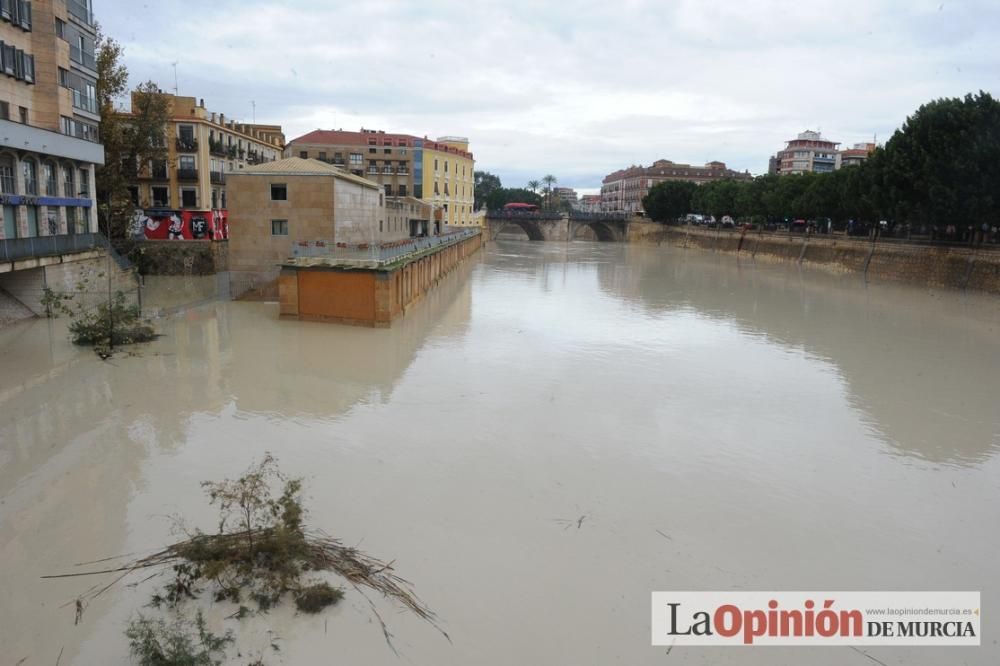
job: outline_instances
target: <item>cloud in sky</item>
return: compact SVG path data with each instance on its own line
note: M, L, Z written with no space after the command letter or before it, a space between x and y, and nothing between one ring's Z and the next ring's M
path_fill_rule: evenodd
M820 128L830 139L849 144L889 136L920 104L935 98L1000 88L1000 5L993 0L950 2L914 0L742 0L620 0L616 2L456 1L217 0L213 1L95 0L95 13L105 32L123 44L133 85L149 78L172 90L176 60L180 93L204 99L208 108L249 122L255 100L257 122L282 124L289 139L317 128L372 128L430 136L468 135L479 167L496 173L511 187L552 172L565 185L593 189L613 169L663 158L697 164L719 159L735 169L765 172L768 158L800 130Z

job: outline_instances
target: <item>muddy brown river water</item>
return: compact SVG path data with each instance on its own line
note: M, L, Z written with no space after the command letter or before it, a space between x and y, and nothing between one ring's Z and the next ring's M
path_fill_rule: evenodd
M868 656L843 648L651 648L651 590L982 590L982 648L866 648L880 663L938 666L1000 662L1000 300L863 283L859 278L747 263L701 251L580 242L568 243L497 243L459 269L388 331L278 320L276 304L214 301L177 309L210 293L216 281L176 278L150 281L145 304L165 308L156 325L164 337L107 363L68 343L64 320L38 320L0 330L0 664L129 664L123 626L149 600L150 584L117 588L90 606L77 626L70 600L93 581L39 579L41 575L71 571L77 562L154 548L172 540L173 515L210 530L214 521L198 483L236 475L269 450L288 473L305 477L310 523L389 560L439 615L453 643L420 621L380 602L401 656L388 649L364 599L351 590L340 606L313 618L280 609L237 625L224 605L208 608L213 626L240 630L241 665L260 652L268 664L566 665L645 664L872 665Z

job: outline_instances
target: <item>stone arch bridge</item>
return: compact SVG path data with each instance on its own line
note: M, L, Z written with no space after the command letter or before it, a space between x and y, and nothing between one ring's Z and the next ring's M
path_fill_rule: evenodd
M598 240L605 242L624 242L628 236L628 219L624 213L585 213L581 212L561 213L506 211L488 211L486 218L486 228L487 238L492 241L504 230L515 228L523 230L531 241L569 241L576 237L583 228L590 228Z

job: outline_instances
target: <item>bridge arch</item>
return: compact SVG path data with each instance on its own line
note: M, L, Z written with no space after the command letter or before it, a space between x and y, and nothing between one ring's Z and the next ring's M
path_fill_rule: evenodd
M498 236L509 226L513 225L518 227L523 230L531 241L544 241L545 237L537 222L530 219L509 219L501 221L503 222L495 227L494 238Z
M618 230L613 226L597 219L592 221L574 221L571 233L571 239L577 237L581 229L586 228L590 228L594 233L599 242L616 242L620 240Z

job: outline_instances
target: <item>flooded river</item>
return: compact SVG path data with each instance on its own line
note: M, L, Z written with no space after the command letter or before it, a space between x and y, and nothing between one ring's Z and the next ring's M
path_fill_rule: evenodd
M267 664L567 665L644 664L799 664L871 666L875 661L849 648L650 648L651 590L983 590L983 648L865 649L882 664L1000 664L1000 317L999 300L889 286L866 287L859 278L752 264L702 251L579 242L569 243L497 243L459 269L388 331L278 320L276 304L202 300L216 282L176 278L151 282L144 303L160 309L160 340L106 363L68 343L64 320L38 320L0 330L0 664L128 664L124 623L149 600L150 585L117 588L91 605L76 626L71 600L95 580L38 578L73 570L73 563L154 548L174 539L173 516L210 530L215 525L199 482L233 477L270 450L286 472L305 477L309 523L394 564L441 618L452 644L423 622L380 602L401 656L389 650L365 600L352 590L337 608L311 618L281 608L239 624L221 619L232 607L211 609L212 626L240 628L243 655L262 653Z

